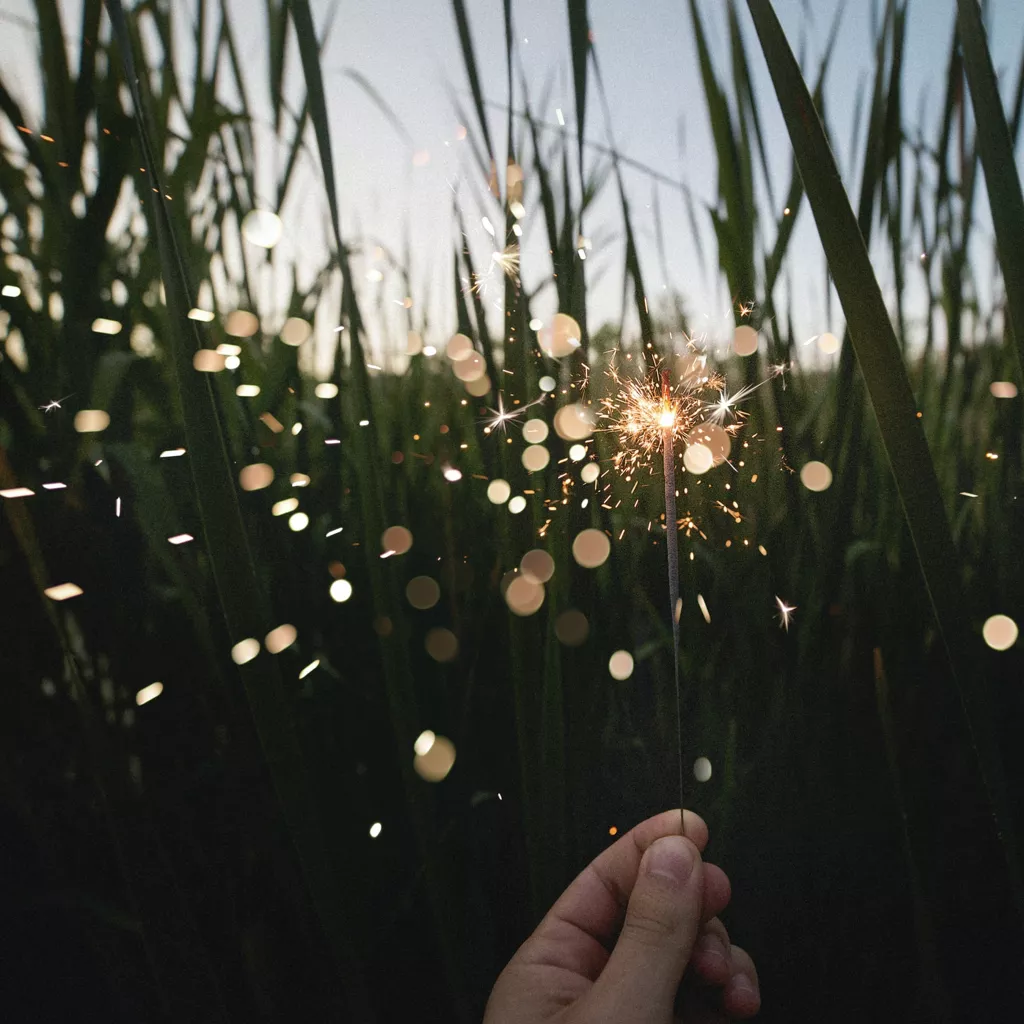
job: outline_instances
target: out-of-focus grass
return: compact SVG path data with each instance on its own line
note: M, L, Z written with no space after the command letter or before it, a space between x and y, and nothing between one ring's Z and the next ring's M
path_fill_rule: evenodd
M609 337L633 354L669 353L679 331L647 306L639 231L618 153L579 144L603 96L584 3L569 3L576 131L542 124L543 100L520 73L521 131L489 124L467 6L452 4L475 109L467 180L507 245L514 226L541 233L551 263L499 283L486 299L458 286L485 270L468 243L451 254L456 269L451 325L425 323L416 295L405 329L443 346L451 326L473 338L492 389L469 396L442 355L411 354L400 372L369 370L362 326L387 323L379 297L357 288L367 247L342 235L311 5L267 0L268 82L256 82L239 52L228 7L200 2L194 22L144 3L125 17L130 44L115 43L98 1L84 4L83 36L98 41L69 67L55 5L38 3L45 82L39 125L0 88L6 357L0 362L0 472L4 486L29 485L38 492L4 503L0 531L4 591L19 595L2 635L12 685L1 688L2 770L15 818L47 864L49 885L77 910L127 1019L474 1018L499 966L608 833L675 802L674 711L658 486L644 486L620 510L603 508L552 430L549 467L525 471L519 427L484 433L499 386L509 404L539 396L539 377L558 381L553 401L530 411L552 427L553 411L576 395L585 355L597 388ZM862 330L851 324L836 374L800 367L789 247L805 188L821 223L799 148L788 181L775 193L762 143L766 99L751 89L757 59L742 6L722 11L729 54L718 61L708 39L707 7L689 6L715 144L719 194L692 216L712 224L715 262L761 331L760 355L724 367L734 384L761 373L755 364L797 362L757 393L729 481L743 521L693 496L707 539L683 540L682 648L687 756L707 755L714 765L691 803L710 820L715 858L736 884L731 926L759 958L769 1020L956 1017L973 1004L1012 1011L1012 993L994 976L1012 958L1015 940L1005 918L981 912L965 927L966 908L993 908L1004 893L967 735L947 672L890 466L894 441L868 417ZM944 628L977 634L982 618L1024 604L1018 551L1024 527L1011 501L1020 484L1021 400L995 400L987 385L1018 367L999 330L1002 307L977 316L971 289L971 197L981 183L970 139L958 145L962 74L955 40L942 119L936 128L908 118L900 99L905 4L890 3L880 24L867 130L854 149L862 170L858 232L927 253L897 278L900 300L916 275L929 294L929 327L923 356L908 351L906 312L873 308L902 396L922 412L916 455L892 462L901 488L914 487L932 460L931 523L910 514L934 578L960 575L968 603L941 613ZM283 310L264 281L294 274L242 241L241 219L254 207L260 163L251 98L265 84L281 152L271 192L286 219L299 165L317 153L334 238L331 255L307 289L293 283ZM611 179L618 194L634 337L616 326L586 333L587 288L595 279L578 251L593 200ZM1024 774L1013 725L1022 712L1019 651L971 656L991 679L995 732L987 753L1017 786ZM326 317L324 296L339 296L333 398L317 398L307 356L280 340L284 316ZM555 565L543 607L525 619L510 615L499 584L530 548L543 547ZM553 360L528 327L542 289L581 324L577 354ZM458 750L451 775L435 786L412 771L412 742L423 728L450 737ZM297 642L237 668L233 644L291 622ZM573 536L590 525L614 538L609 561L585 571L572 560ZM239 369L200 375L191 350L237 343ZM307 87L294 111L285 100L286 53L294 34ZM486 499L487 482L500 476L530 500L518 516ZM867 272L851 286L821 232L843 302L875 298ZM406 583L420 574L438 580L441 600L417 611L405 599ZM149 95L130 108L119 91L129 48ZM236 492L237 470L266 461L275 471L266 490ZM807 491L795 471L821 457L831 466L833 488ZM187 83L174 58L182 26L203 43ZM73 409L96 407L111 413L101 435L76 435ZM148 173L132 116L149 109L157 154ZM410 529L410 552L382 559L381 531L394 524ZM837 29L808 73L819 112ZM560 615L578 611L590 627L580 646L556 636ZM449 662L430 658L429 630L451 629L459 641ZM223 322L236 307L259 315L249 338L228 337ZM972 952L970 935L1003 934L1006 961ZM272 503L297 496L308 526L292 533ZM627 682L608 676L608 656L633 652L636 671ZM59 606L38 595L66 578L85 594ZM776 594L798 606L788 634L774 620ZM204 326L182 316L208 293L215 319ZM514 213L509 182L521 167L527 219ZM158 700L135 707L134 693L157 678L165 685ZM123 325L117 336L91 330L97 316ZM413 264L388 271L407 294ZM781 99L814 118L807 93ZM352 596L336 604L332 580L351 583ZM96 166L95 182L82 180L83 152ZM179 548L166 537L189 531L199 539ZM512 31L505 78L517 80ZM602 460L612 454L599 433L590 443ZM41 492L42 480L64 480L67 491ZM937 996L927 979L942 974L948 991Z

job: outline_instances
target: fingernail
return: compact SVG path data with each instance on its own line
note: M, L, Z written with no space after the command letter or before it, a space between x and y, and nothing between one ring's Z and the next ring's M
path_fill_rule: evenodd
M742 974L737 974L729 981L729 987L736 995L744 995L756 998L757 992L749 978Z
M663 878L674 884L684 884L689 877L694 867L694 858L690 843L679 836L667 836L655 841L648 850L645 860L645 867L647 875Z
M706 934L699 940L697 948L699 953L705 956L726 963L726 958L725 947L721 940L717 935L711 934Z

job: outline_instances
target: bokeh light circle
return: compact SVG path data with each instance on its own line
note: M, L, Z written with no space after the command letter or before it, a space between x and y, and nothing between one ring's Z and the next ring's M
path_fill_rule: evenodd
M596 424L596 419L592 411L576 402L559 408L554 417L554 427L556 432L563 440L574 441L582 441L589 437L593 434Z
M312 334L312 325L304 319L299 317L289 317L282 327L280 334L281 339L287 346L298 347L308 340Z
M483 357L478 353L474 351L469 353L463 358L453 364L453 372L458 379L466 383L477 381L485 375L486 369Z
M611 656L608 663L608 669L611 676L615 679L621 681L625 680L631 677L634 669L634 659L631 653L625 650L617 650Z
M522 617L534 614L542 606L545 595L545 589L543 585L536 582L524 575L517 575L508 586L505 592L505 600L510 610L515 614Z
M331 585L329 593L332 600L339 604L348 601L352 594L353 590L351 583L346 579L342 578L334 581Z
M536 583L545 583L550 580L555 570L554 560L548 552L538 548L527 552L520 561L520 570L524 577Z
M274 469L267 463L257 463L243 467L239 473L239 484L244 491L254 491L266 488L274 481Z
M698 475L705 473L714 466L714 456L710 448L703 443L697 442L686 446L683 458L684 466L688 472Z
M505 504L509 499L511 492L511 488L508 482L499 478L489 482L486 493L489 501L494 504L498 505Z
M291 646L297 638L297 631L294 625L285 623L279 626L269 632L265 637L264 644L267 650L273 654L277 654Z
M517 495L508 502L508 509L513 514L520 514L526 507L526 499L521 495Z
M572 548L573 557L579 565L585 568L596 568L604 564L610 553L610 542L608 536L601 530L594 528L589 528L580 532L573 541Z
M232 660L239 665L243 665L254 659L259 654L260 648L260 644L258 640L254 638L246 638L232 646L231 654Z
M417 576L410 580L406 587L406 596L411 606L419 610L428 610L436 605L440 597L440 588L436 580L428 576Z
M421 755L417 753L414 758L414 769L420 777L429 782L440 782L448 775L456 759L456 753L454 745L448 738L438 735L427 752Z
M709 781L712 775L712 766L710 760L705 757L700 757L695 760L693 767L693 773L696 780L702 783Z
M589 623L584 613L577 609L568 609L556 618L554 627L557 639L564 645L573 647L582 645L586 640L589 633Z
M569 355L576 351L580 345L581 333L579 325L576 320L564 313L558 313L554 317L550 326L543 328L538 334L538 343L543 352L551 358L561 358Z
M548 450L545 446L538 444L528 446L522 453L521 460L523 465L529 472L537 472L542 470L549 464L550 458L550 454Z
M731 437L727 430L718 424L709 422L696 427L691 437L710 450L713 460L713 465L717 466L727 460L731 452Z
M283 226L279 217L271 211L267 210L253 209L248 212L243 219L241 226L241 231L244 238L253 244L266 249L271 249L279 242L283 231Z
M229 336L246 338L255 334L259 329L259 318L250 311L242 310L234 310L227 315L224 320L224 330Z
M828 355L833 355L840 349L840 343L837 337L831 333L827 332L818 337L817 342L817 346L822 353Z
M800 479L804 486L812 492L823 492L831 486L833 478L830 468L825 464L819 461L812 461L805 464L800 471Z
M300 532L308 527L309 523L309 516L304 512L299 511L291 515L288 520L289 529L293 532Z
M742 357L746 357L752 355L757 351L758 345L758 335L756 331L748 325L740 325L735 330L733 342L733 346L735 354Z
M600 475L600 467L596 462L592 462L584 466L580 474L582 482L590 484L596 481Z
M468 358L474 353L474 347L470 338L463 334L457 333L448 341L445 351L446 356L453 362L458 362Z
M998 651L1005 651L1012 647L1018 639L1019 631L1016 622L1008 616L1003 614L997 614L988 618L984 623L982 632L985 643L991 648Z
M457 637L451 630L442 627L431 629L425 637L425 645L427 652L431 658L440 663L446 663L452 661L457 657L459 646Z
M553 392L557 386L557 383L555 379L549 375L544 375L539 380L538 385L541 390L548 393Z
M531 444L537 444L542 442L548 437L549 431L548 425L544 420L537 418L533 418L526 421L523 425L523 436L524 440Z
M492 389L492 383L490 377L486 374L475 380L465 382L464 386L467 393L474 397L482 397L488 394Z
M381 547L383 552L391 551L396 555L402 555L409 551L413 543L413 536L410 530L403 526L397 525L387 528L383 533L381 539Z

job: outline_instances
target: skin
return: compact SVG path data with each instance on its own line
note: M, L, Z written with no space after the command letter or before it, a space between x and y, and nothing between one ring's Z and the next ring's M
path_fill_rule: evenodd
M718 916L730 902L730 881L721 869L700 859L708 840L708 827L698 815L684 810L682 838L679 810L669 810L644 821L616 841L583 870L561 896L499 976L488 1003L483 1024L715 1024L754 1017L761 1003L756 969L748 953L733 944ZM658 857L668 856L691 862L685 881L651 873Z

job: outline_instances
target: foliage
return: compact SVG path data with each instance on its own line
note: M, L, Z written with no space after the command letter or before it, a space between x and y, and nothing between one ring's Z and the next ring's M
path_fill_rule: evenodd
M415 352L400 372L371 370L363 353L367 323L396 332L354 272L366 246L343 236L311 5L265 0L268 82L253 82L225 3L199 0L187 46L172 4L149 0L129 11L84 0L79 33L69 32L57 0L36 0L42 91L36 124L0 78L0 277L5 358L0 361L0 488L32 487L0 511L0 585L12 599L3 622L3 807L37 871L15 906L80 938L93 981L68 985L123 1020L476 1018L498 969L556 894L617 829L675 803L675 715L658 486L639 488L636 507L607 508L582 486L567 443L551 431L549 467L526 472L518 424L485 434L482 423L498 396L471 397L443 359ZM900 87L906 4L891 0L880 24L857 207L798 141L783 201L770 177L744 9L727 3L728 59L716 65L699 3L689 4L719 169L717 204L690 213L713 224L719 269L762 333L762 354L723 367L732 381L761 380L769 362L789 367L756 392L730 481L743 521L693 496L706 537L682 538L685 750L709 756L714 775L686 796L711 824L714 855L735 881L730 924L761 965L767 1019L916 1019L968 1019L979 1005L1012 1020L1021 936L1011 900L1013 802L997 836L977 756L1020 791L1021 647L996 655L976 641L986 615L1022 606L1021 401L992 398L989 382L1021 379L1001 300L983 309L971 267L979 153L992 198L1020 183L997 159L1019 127L1019 101L1007 127L990 87L974 97L979 139L968 138L956 37L941 124L907 124ZM514 245L516 170L552 257L542 284L581 325L581 350L559 361L544 354L529 326L538 293L502 280L502 330L494 330L479 292L455 288L451 325L427 325L414 300L392 346L453 327L470 336L509 409L536 399L543 374L557 379L556 398L530 411L548 423L590 365L596 382L607 325L588 334L582 227L593 199L614 179L633 307L610 332L628 352L671 352L684 301L673 295L667 323L648 306L620 153L587 153L582 127L605 96L584 2L567 3L578 123L551 138L527 81L501 151L488 123L467 4L452 6L474 104L473 171L493 225ZM806 191L850 326L835 374L803 368L792 322L789 246ZM245 242L240 227L273 167L272 207L286 219L298 169L314 159L323 170L331 252L303 285L297 269ZM765 0L749 1L785 116L825 146L817 127L836 28L808 93ZM557 566L538 613L514 617L502 597L502 579L535 546L548 550ZM334 398L318 398L312 358L280 340L286 317L311 319L332 342ZM458 759L444 782L428 784L413 771L412 744L423 728L453 739ZM860 239L892 245L897 298L887 318ZM294 645L236 666L232 648L288 622L298 629ZM571 539L590 526L614 537L609 562L591 571L572 560ZM925 351L910 352L904 302L912 274L928 293ZM199 374L192 357L226 343L241 346L237 370ZM961 3L970 85L986 76L984 42ZM439 579L443 600L426 610L411 609L404 588L417 575ZM968 729L943 647L957 634L959 686L982 697ZM832 467L833 488L812 494L794 471L820 457ZM282 88L294 42L308 96L292 111ZM562 644L556 624L570 608L587 616L587 642ZM530 499L519 516L485 496L495 477ZM382 559L381 533L394 524L412 531L411 551ZM268 489L240 491L237 472L253 462L274 468ZM99 435L74 431L74 410L105 409L111 424ZM255 109L263 91L280 153L260 148ZM424 638L443 627L459 641L453 660L431 658ZM241 307L259 315L252 337L227 335L226 315ZM295 532L270 507L295 496L309 524ZM608 657L629 649L637 666L628 682L609 678ZM452 252L457 282L482 272L469 245ZM887 395L921 414L902 426L878 412ZM788 633L772 618L777 594L798 606ZM85 593L57 604L42 591L67 580ZM964 595L930 607L918 559L931 588ZM137 708L135 693L158 679L163 694ZM328 596L339 578L353 586L344 604ZM612 442L598 432L591 448L607 461ZM122 324L116 335L93 330L100 317ZM268 276L287 283L283 302L265 286ZM517 69L509 30L507 80Z

